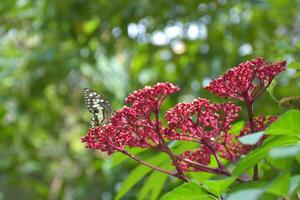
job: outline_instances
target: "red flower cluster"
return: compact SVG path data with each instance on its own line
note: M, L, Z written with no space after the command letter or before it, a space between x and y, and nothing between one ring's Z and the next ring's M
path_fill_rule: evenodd
M224 133L220 138L218 148L218 154L223 158L230 161L236 162L241 156L246 154L249 150L252 147L248 145L242 145L238 140L238 136L227 133Z
M238 111L241 109L233 103L210 104L209 100L199 98L193 101L195 102L187 103L178 103L175 107L171 109L164 115L168 122L168 128L164 132L165 136L170 139L175 140L194 140L199 141L204 140L208 142L216 140L221 133L227 132L230 128L231 123L238 118Z
M250 61L245 62L240 64L236 67L227 71L227 72L220 77L210 82L210 84L204 88L215 94L224 97L228 97L244 101L252 102L261 95L270 84L275 76L280 72L284 70L286 65L286 61L282 61L275 63L269 63L262 58L257 58ZM259 84L255 83L255 80L258 80Z
M88 148L99 149L110 154L116 151L120 151L124 150L125 146L146 148L149 147L154 147L160 144L160 140L158 139L161 129L161 122L150 118L151 113L158 112L161 104L165 97L180 90L179 88L169 83L159 83L152 87L146 87L143 89L134 92L127 97L126 102L132 104L132 107L124 107L120 110L110 119L110 123L101 127L95 127L94 129L90 129L87 135L82 140Z
M261 115L253 119L254 128L254 132L257 132L265 130L268 126L276 120L277 120L277 116L272 116L266 117L265 115ZM247 122L244 127L241 131L239 137L240 135L240 137L251 133L250 124L251 123Z
M268 63L263 58L259 58L245 62L230 70L218 79L212 81L206 88L214 94L221 96L234 98L246 102L249 116L249 121L241 131L239 135L230 134L231 124L238 118L238 114L240 107L232 103L210 103L208 99L198 98L191 102L180 103L167 111L164 117L167 121L167 126L163 127L158 115L162 103L167 96L180 90L180 88L170 83L159 83L152 87L147 86L128 95L125 102L131 105L130 107L125 106L110 118L110 123L103 126L90 129L86 136L81 139L86 143L86 148L98 149L109 154L119 151L138 161L138 159L126 152L125 147L154 148L168 154L176 168L177 173L168 172L168 174L184 179L182 171L212 171L215 169L207 167L211 161L211 157L215 157L221 170L225 169L220 161L219 157L235 162L244 154L248 153L253 147L249 145L242 145L238 140L239 137L250 133L264 130L264 129L277 118L273 116L269 117L261 116L253 119L253 112L252 107L254 100L262 94L277 74L285 69L286 62ZM175 155L168 147L166 140L184 140L198 143L199 147L193 150L188 150L179 155ZM140 163L150 166L144 162L140 160ZM151 166L154 170L159 168ZM228 175L227 171L224 172Z
M161 104L166 97L171 94L180 91L180 88L170 83L159 83L152 87L148 86L147 86L128 95L128 96L125 100L126 103L130 103L132 104L132 108L138 113L144 115L150 115L151 112L158 112L159 109Z
M241 130L239 135L226 134L221 137L222 141L219 142L224 145L223 146L219 146L219 151L222 157L228 160L235 161L240 158L241 155L245 155L246 154L251 150L253 146L251 145L242 145L238 140L238 138L251 133L250 123L248 122L247 122L242 130ZM267 117L263 115L260 116L253 119L254 128L254 132L264 131L267 127L277 119L277 116L273 116ZM263 136L258 143L259 145L263 142L266 137L267 136Z
M231 127L231 125L238 117L238 112L241 108L232 103L212 104L211 105L207 99L197 98L194 102L188 103L181 103L172 108L166 113L165 118L167 119L169 127L164 130L164 136L170 140L186 140L199 143L201 147L193 151L186 151L179 157L203 164L210 164L210 156L212 156L214 152L225 159L232 161L236 161L240 156L247 153L250 149L249 145L242 145L237 138L243 135L236 136L228 133ZM200 170L185 162L180 162L183 170ZM266 127L257 121L255 124L255 131ZM245 134L250 133L250 130L246 133L250 124L248 122L241 133Z
M241 156L246 154L252 149L253 145L244 145L239 142L238 138L251 133L250 128L250 124L251 123L247 122L244 127L241 131L239 135L232 135L225 131L223 131L219 134L217 142L216 140L201 144L201 147L196 149L193 151L188 150L179 156L183 159L187 159L197 163L206 165L210 164L210 159L213 154L213 151L223 158L230 161L236 162ZM261 131L267 129L265 128L277 119L276 115L268 117L262 115L254 119L254 128L255 132ZM192 164L182 161L180 163L182 170L187 171L200 171L204 169L195 167ZM265 138L264 135L258 143L262 143ZM181 139L179 136L179 133L176 137ZM203 138L199 142L199 143L203 142ZM188 139L187 137L182 139Z
M197 167L196 167L184 161L184 159L187 159L196 163L204 165L209 165L211 161L211 155L212 153L210 149L204 146L200 149L196 149L192 151L188 150L179 156L181 159L179 163L182 170L185 171L200 171L204 169Z

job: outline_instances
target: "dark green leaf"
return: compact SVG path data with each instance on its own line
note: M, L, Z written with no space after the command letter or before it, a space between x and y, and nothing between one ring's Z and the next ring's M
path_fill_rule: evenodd
M288 192L290 184L290 173L285 171L272 182L267 188L267 192L277 195L282 196L286 196L286 195Z
M273 168L279 170L277 169L284 170L289 170L292 166L294 159L292 158L273 158L269 156L266 159L267 163L271 165Z
M145 176L151 171L152 171L152 169L143 165L138 165L127 177L123 182L121 188L118 192L115 198L116 200L120 199L136 184ZM145 161L154 165L158 165L157 166L166 161L167 158L165 154L161 153L162 154L157 155L146 160Z
M147 180L143 185L139 193L138 199L141 200L145 199L152 200L156 200L159 195L162 189L164 184L167 179L168 175L164 174L160 172L155 171L151 173L151 174L147 179Z

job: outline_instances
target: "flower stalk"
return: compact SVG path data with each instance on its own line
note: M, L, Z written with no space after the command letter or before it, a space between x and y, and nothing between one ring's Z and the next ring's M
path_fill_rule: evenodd
M159 149L160 147L162 151L167 153L171 159L173 164L175 167L177 172L178 178L182 179L182 180L187 182L189 180L184 174L177 161L177 159L176 157L171 150L161 134L160 134L159 119L159 115L158 110L155 110L154 113L155 116L156 132L160 140L160 144Z
M254 128L253 113L253 103L251 101L247 101L249 102L246 102L248 117L248 118L250 125L250 132L253 133L255 132ZM259 181L259 177L258 166L256 163L253 169L253 175L252 179L257 181L258 179Z

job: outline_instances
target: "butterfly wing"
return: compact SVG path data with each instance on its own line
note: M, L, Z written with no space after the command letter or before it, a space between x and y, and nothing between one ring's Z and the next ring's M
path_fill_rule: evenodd
M87 108L93 115L91 122L92 127L99 126L101 125L109 122L109 119L112 115L112 110L109 102L102 97L101 95L90 89L86 88L84 88L83 95L84 93L85 103Z

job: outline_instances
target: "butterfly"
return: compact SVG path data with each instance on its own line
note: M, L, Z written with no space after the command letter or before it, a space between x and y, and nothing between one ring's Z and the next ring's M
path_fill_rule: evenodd
M106 100L99 94L92 90L88 88L84 88L83 93L85 101L86 106L89 111L89 112L93 114L93 118L91 120L91 125L93 129L96 126L101 126L108 123L110 118L113 114L114 112L111 107L110 103Z

